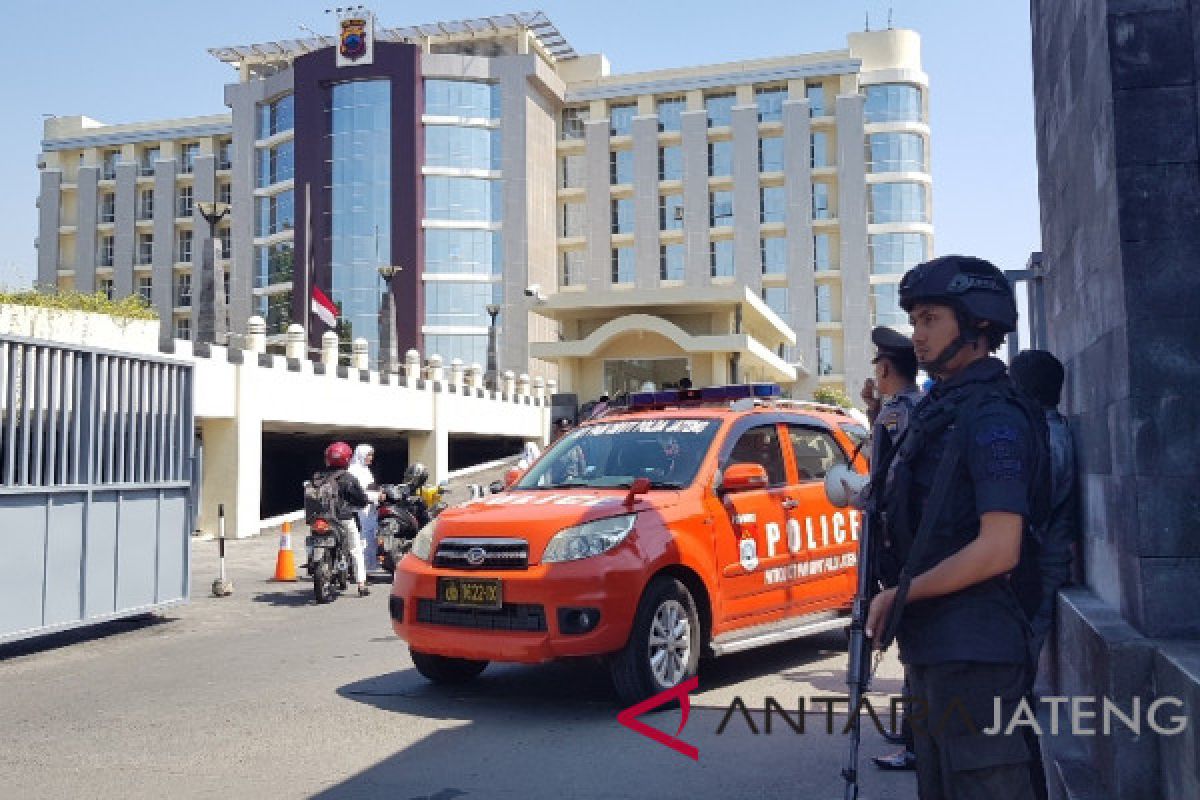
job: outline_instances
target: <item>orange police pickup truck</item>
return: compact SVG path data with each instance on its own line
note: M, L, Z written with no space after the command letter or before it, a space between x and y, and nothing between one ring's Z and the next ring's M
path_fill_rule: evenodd
M867 470L854 445L867 433L840 409L776 399L778 386L754 384L634 394L629 407L585 424L563 437L504 491L445 511L419 533L396 571L389 605L395 632L409 644L417 671L437 683L474 679L491 661L534 663L565 657L607 656L619 699L631 704L681 683L697 672L698 660L846 626L855 586L860 512L832 507L823 490L823 477L832 466L849 463L859 473Z

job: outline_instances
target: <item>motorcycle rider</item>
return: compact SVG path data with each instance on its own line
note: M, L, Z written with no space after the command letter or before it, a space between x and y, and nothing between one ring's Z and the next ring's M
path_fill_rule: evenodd
M337 483L340 503L338 518L348 535L348 548L352 557L358 582L358 592L361 597L369 594L363 557L362 544L356 512L370 504L371 500L366 491L357 478L348 470L352 456L352 451L348 443L336 440L326 448L324 455L325 464L329 469L322 474L328 476L332 474Z
M349 473L355 477L371 501L367 506L356 513L363 542L363 555L364 563L374 570L378 565L376 546L376 534L378 526L377 508L380 498L371 468L374 458L375 450L370 443L360 443L355 449L348 469Z

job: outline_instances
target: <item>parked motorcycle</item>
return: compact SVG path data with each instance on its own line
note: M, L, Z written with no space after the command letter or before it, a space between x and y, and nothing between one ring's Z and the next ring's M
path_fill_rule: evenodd
M376 534L377 540L377 557L381 568L390 573L394 572L395 566L409 550L415 535L448 505L443 499L448 487L445 482L431 487L421 487L414 491L410 484L406 483L384 485L380 487L381 497L377 510L378 526Z
M306 545L312 549L308 568L312 578L315 598L318 603L329 603L335 598L334 589L345 591L351 583L358 583L349 549L349 535L345 528L346 522L331 521L325 518L317 518L310 526L311 534L306 537Z

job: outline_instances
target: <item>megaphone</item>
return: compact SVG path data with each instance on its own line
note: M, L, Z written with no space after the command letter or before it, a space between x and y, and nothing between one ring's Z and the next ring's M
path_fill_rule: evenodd
M844 508L850 503L851 497L859 494L868 482L869 477L856 472L846 465L840 464L831 468L827 473L824 480L824 487L827 498L835 507Z

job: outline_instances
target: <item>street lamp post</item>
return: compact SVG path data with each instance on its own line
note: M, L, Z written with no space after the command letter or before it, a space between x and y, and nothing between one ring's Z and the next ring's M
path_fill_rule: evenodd
M392 280L403 268L399 266L379 266L378 271L385 284L385 292L380 306L379 335L380 370L384 374L390 375L399 373L398 331L392 286Z
M490 318L488 333L487 371L485 377L485 383L494 391L498 391L498 381L497 336L496 319L500 311L500 306L496 304L488 304L485 309Z
M197 342L211 344L226 344L228 330L227 307L224 287L223 270L217 262L216 249L220 245L215 233L216 224L230 213L230 204L212 201L201 201L196 204L200 214L208 224L209 242L204 249L197 315Z

